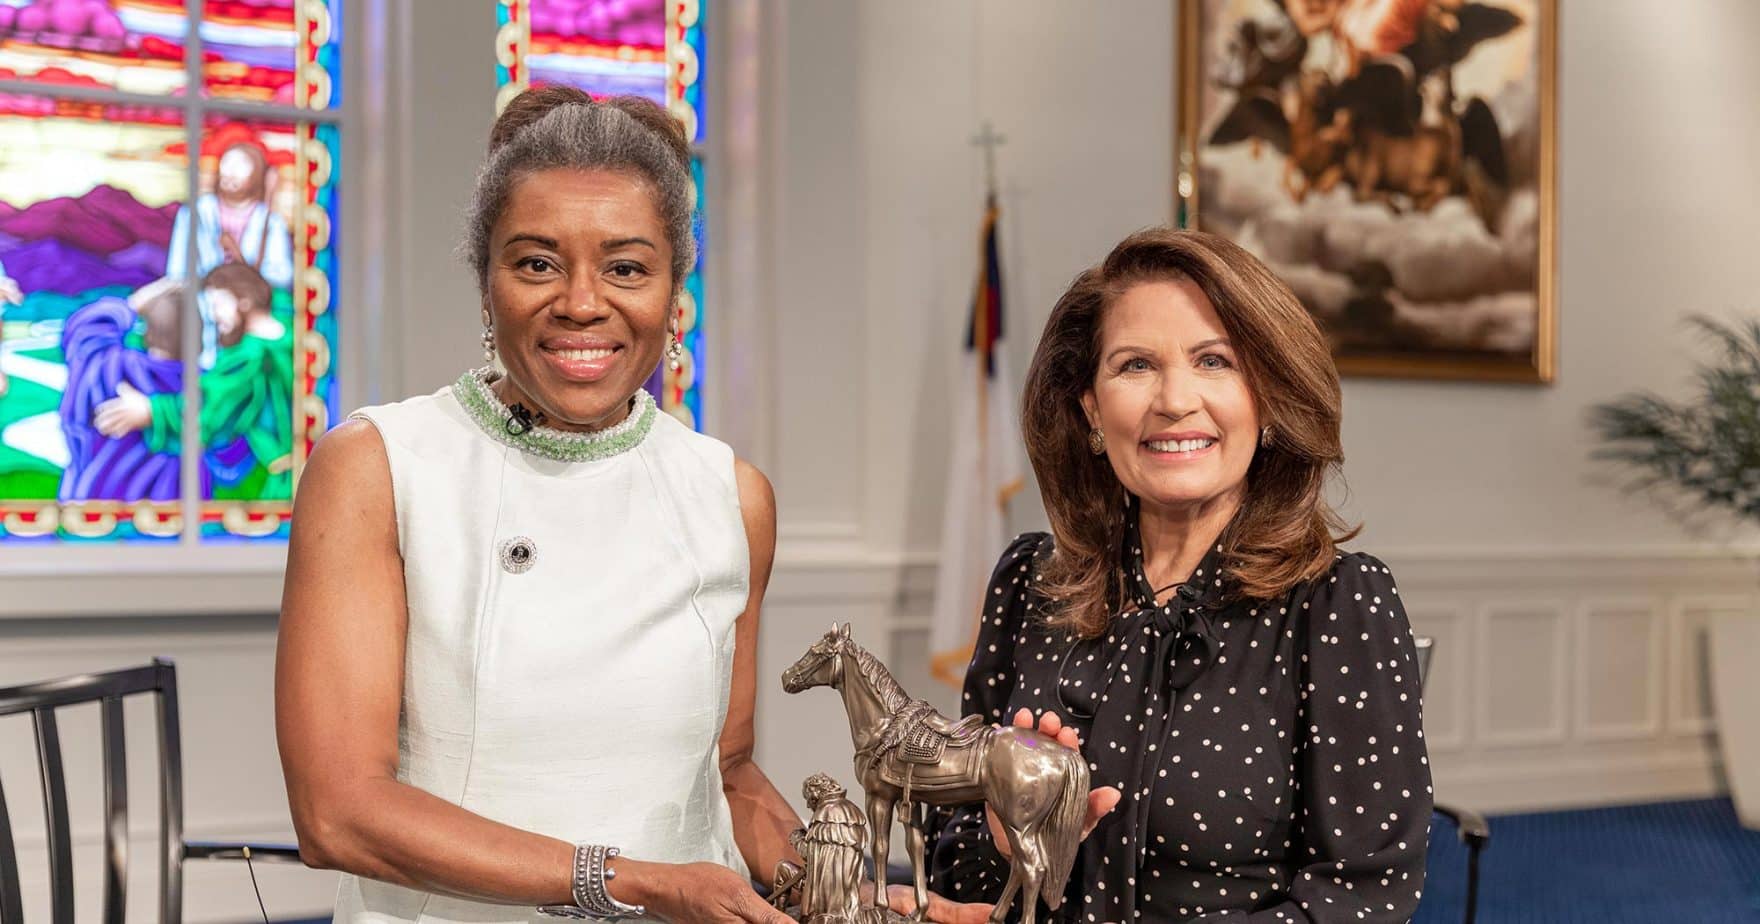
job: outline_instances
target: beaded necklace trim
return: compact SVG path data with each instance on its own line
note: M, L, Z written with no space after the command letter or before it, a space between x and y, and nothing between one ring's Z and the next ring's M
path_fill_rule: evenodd
M631 411L624 421L603 430L584 433L571 432L537 426L518 434L510 433L507 425L514 415L491 391L492 371L488 366L463 373L454 385L453 392L474 422L491 438L506 445L546 458L567 462L586 462L603 460L623 453L640 444L652 428L658 413L654 399L644 390L639 390L633 398Z

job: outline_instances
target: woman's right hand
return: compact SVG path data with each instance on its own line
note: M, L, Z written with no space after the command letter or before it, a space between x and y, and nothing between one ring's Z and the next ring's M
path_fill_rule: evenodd
M770 905L754 891L746 877L724 866L706 862L683 864L652 863L619 858L611 862L618 875L606 885L613 898L623 903L643 905L648 914L676 922L754 922L758 924L795 924L794 920Z
M1088 799L1088 811L1082 827L1082 835L1084 839L1091 833L1101 818L1114 809L1120 800L1121 794L1117 787L1101 786L1090 791ZM1062 745L1079 752L1081 742L1075 729L1064 725L1056 712L1046 711L1037 722L1038 732L1055 738ZM1005 859L1011 858L1011 848L1004 829L991 809L986 805L986 817L995 847ZM1013 718L1013 726L1033 729L1034 723L1030 709L1022 707Z

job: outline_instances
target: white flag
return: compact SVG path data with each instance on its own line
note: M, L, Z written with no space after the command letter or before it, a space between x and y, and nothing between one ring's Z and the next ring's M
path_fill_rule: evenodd
M971 656L980 619L993 617L992 606L983 599L990 574L1007 542L1007 502L1024 484L1018 464L1021 443L1012 386L1002 345L1003 307L997 236L998 209L993 195L987 206L981 241L981 260L958 376L953 384L953 440L930 634L931 670L936 677L958 688Z

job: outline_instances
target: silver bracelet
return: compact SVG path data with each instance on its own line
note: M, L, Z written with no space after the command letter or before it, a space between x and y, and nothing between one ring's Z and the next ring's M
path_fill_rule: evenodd
M608 892L607 883L615 878L616 871L607 867L607 862L620 854L619 848L592 844L576 844L574 855L572 893L575 904L539 906L538 913L550 916L580 919L621 920L644 916L646 912L644 906L625 904L612 897Z

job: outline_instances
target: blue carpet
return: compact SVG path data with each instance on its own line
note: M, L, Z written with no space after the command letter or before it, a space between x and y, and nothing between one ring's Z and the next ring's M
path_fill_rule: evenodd
M1490 818L1491 839L1481 858L1478 921L1484 924L1760 924L1760 833L1740 828L1728 798L1646 804L1586 810L1501 816ZM1452 924L1463 919L1467 852L1447 821L1438 820L1433 831L1425 895L1414 921L1418 924Z

